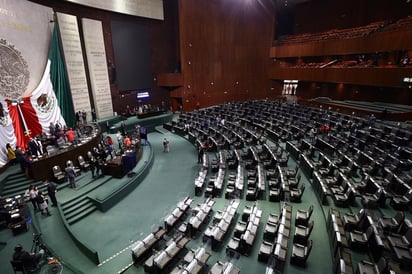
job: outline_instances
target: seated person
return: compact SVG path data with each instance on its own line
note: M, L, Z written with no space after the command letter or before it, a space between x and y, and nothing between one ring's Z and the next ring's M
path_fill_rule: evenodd
M38 254L30 253L24 250L22 245L19 244L14 248L13 261L20 261L25 268L28 269L37 269L40 261L42 257L41 250Z

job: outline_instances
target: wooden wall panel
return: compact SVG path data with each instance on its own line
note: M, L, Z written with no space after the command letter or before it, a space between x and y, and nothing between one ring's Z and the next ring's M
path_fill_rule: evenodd
M270 57L274 58L301 57L306 56L326 56L333 55L356 54L361 54L380 52L388 52L398 50L403 50L412 48L412 28L396 31L381 32L371 35L365 37L349 39L333 40L320 42L304 43L278 46L270 48Z
M412 14L412 3L406 0L332 0L313 0L297 5L295 12L294 33L310 33L323 31L338 28L349 28L367 24L387 19L395 19L405 17Z
M273 37L274 13L267 11L272 8L269 1L255 1L185 0L179 2L179 24L181 63L185 82L184 86L185 90L183 99L184 109L193 109L198 101L202 107L237 100L242 100L267 97L270 90L270 81L267 76L269 61L268 55Z

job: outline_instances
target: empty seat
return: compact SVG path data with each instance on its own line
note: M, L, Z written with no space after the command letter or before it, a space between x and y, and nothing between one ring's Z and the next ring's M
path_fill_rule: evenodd
M360 223L362 222L366 215L366 210L362 208L362 209L358 210L360 211L356 214L350 213L348 212L344 214L343 219L344 229L347 231L351 231L357 229L359 230Z
M299 209L298 210L296 213L295 224L296 226L300 225L307 226L310 218L312 214L314 206L312 205L310 205L310 206L307 211L306 211Z
M312 247L312 240L310 240L307 246L305 246L298 244L294 244L292 249L292 253L290 261L290 263L296 265L304 267L306 264L307 258L309 257Z
M391 273L389 264L386 258L382 257L381 257L378 262L377 264L364 260L362 260L358 263L356 273L365 274L387 274ZM396 272L391 272L394 273Z
M239 252L240 243L240 239L236 237L232 237L228 244L226 248L226 255L230 257L234 256L235 255Z
M290 192L290 201L293 202L301 202L301 199L305 189L305 185L304 184L299 188L291 189Z
M65 172L62 171L60 167L56 165L52 167L53 175L56 181L57 182L59 183L65 181L66 176Z
M402 212L397 212L395 216L395 217L382 216L379 220L378 222L380 226L384 231L389 232L394 232L398 229L405 218L405 214Z
M412 190L411 188L408 192L403 195L394 195L390 203L394 209L399 210L408 210L409 206L411 206L412 204Z
M280 188L275 187L271 187L269 191L269 200L272 202L276 202L280 201L280 198L281 192Z
M274 241L276 235L278 231L278 227L279 223L273 223L269 221L268 221L265 226L264 231L263 238L268 241Z
M78 161L80 168L86 171L89 170L90 166L90 163L85 161L83 157L84 156L79 155L78 157Z
M301 173L299 172L296 177L291 177L287 180L289 185L291 188L295 188L299 186L298 185L300 181L301 177Z
M294 169L286 169L285 174L287 178L292 178L297 176L298 170L299 168L297 164Z
M301 244L302 245L306 245L308 241L314 225L314 221L310 221L307 226L298 225L295 229L295 235L294 233L293 243Z
M403 246L395 246L393 249L393 250L395 254L395 260L400 263L400 266L402 269L409 270L407 271L412 270L412 248L408 248Z
M289 155L290 154L286 154L284 157L280 158L279 157L278 163L279 161L279 166L284 167L286 167L288 165Z
M372 209L380 207L384 207L386 198L384 192L382 188L379 188L375 193L371 194L366 194L362 195L361 202L364 208L368 208Z
M371 237L374 232L373 228L374 227L370 226L365 233L355 230L349 233L349 239L351 248L359 250L366 250L368 245L369 238Z
M335 193L333 196L333 200L336 206L341 207L347 207L352 203L355 198L355 193L354 191L350 186L346 192L347 193Z
M401 246L405 247L410 248L412 247L412 228L409 228L404 235L398 234L391 234L387 236L387 239L391 248L394 248L396 246Z
M263 241L260 247L258 255L258 261L264 262L267 263L269 259L271 252L272 254L273 248L273 244L269 243L271 242Z

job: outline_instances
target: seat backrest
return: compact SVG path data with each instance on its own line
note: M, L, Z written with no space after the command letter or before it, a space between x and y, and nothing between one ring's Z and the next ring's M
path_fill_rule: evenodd
M59 166L56 165L55 167L54 165L52 169L54 174L57 174L62 172Z
M79 155L78 158L79 165L81 163L82 163L86 162L85 161L83 157L84 156Z
M369 241L369 239L372 235L374 232L374 230L372 226L369 226L367 229L366 233L366 237Z
M359 220L360 220L365 216L366 212L364 208L361 208L358 213L357 215Z
M377 266L379 273L385 273L385 269L387 269L388 265L388 263L386 259L384 258L386 257L381 257L378 262L377 265Z
M412 244L412 228L409 228L406 232L404 236L405 236L406 240L411 244Z
M312 232L314 224L314 223L313 219L310 223L309 221L307 228L308 226L308 234L309 236L311 232Z
M312 205L311 204L308 210L308 218L310 218L313 212L314 206Z
M405 213L401 211L398 211L394 218L398 224L401 224L405 218Z
M305 256L304 259L306 261L310 254L312 249L312 240L309 240L308 243Z

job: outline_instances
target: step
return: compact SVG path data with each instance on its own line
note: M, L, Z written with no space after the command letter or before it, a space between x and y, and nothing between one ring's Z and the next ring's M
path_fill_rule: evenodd
M91 214L92 213L98 209L93 205L93 207L91 207L83 211L77 215L73 216L74 217L69 220L68 218L68 221L69 225L72 225L84 218Z
M9 180L19 178L25 178L27 179L26 175L22 172L18 172L10 174L7 176L7 180Z
M82 195L74 197L74 198L61 204L61 206L63 210L64 211L75 206L80 202L83 200L87 200L89 199L86 194L82 194Z
M104 179L98 182L92 182L96 184L92 186L89 186L89 183L81 188L86 188L87 186L87 191L86 191L78 196L74 197L74 198L63 203L62 206L63 209L69 207L70 207L77 202L85 197L86 195L99 187L112 179L112 177L110 176L104 176L106 177L95 179L94 180L96 181L102 179ZM68 183L65 183L65 186L68 186ZM60 188L61 187L57 188L60 189Z
M74 205L73 205L69 207L62 208L65 216L70 214L72 212L76 210L80 207L82 207L87 204L91 202L89 198L88 197L84 197L84 199L80 201Z
M37 184L37 182L32 180L27 180L27 179L23 181L15 181L13 182L9 181L4 185L2 191L7 190L15 188L21 188L19 187L23 186L27 188L32 184Z
M16 183L25 182L34 182L34 180L30 179L26 178L28 177L23 177L21 178L7 178L4 183L4 186L8 185L12 185Z
M28 184L28 185L16 187L11 189L3 190L1 193L2 196L9 197L13 197L17 195L25 195L23 194L27 191L28 187L31 184ZM43 192L47 192L46 188L43 183L37 183L39 184L34 184L36 185L38 190L42 190Z
M95 206L90 199L88 202L89 203L85 203L78 207L77 207L73 210L72 210L68 213L64 213L64 215L67 220L71 219L80 214L84 211L91 207L95 207Z

